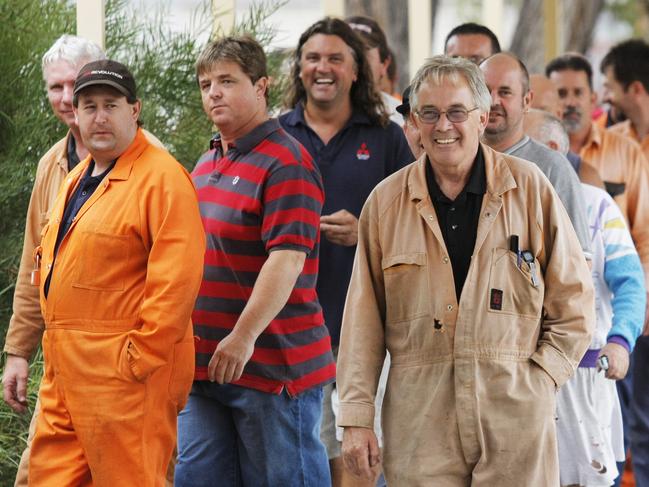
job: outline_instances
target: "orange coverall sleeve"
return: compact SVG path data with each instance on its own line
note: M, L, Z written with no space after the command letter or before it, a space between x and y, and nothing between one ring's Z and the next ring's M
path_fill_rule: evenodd
M157 368L169 362L174 345L187 336L191 315L202 277L205 247L205 236L199 211L196 193L188 173L181 168L183 174L174 171L161 174L161 180L150 183L140 201L141 235L148 240L143 243L150 248L147 269L144 296L140 314L141 328L129 332L129 363L135 376L141 381Z

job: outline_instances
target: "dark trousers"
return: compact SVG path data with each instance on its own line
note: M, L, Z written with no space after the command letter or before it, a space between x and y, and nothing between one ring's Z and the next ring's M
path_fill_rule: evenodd
M618 381L617 385L624 421L624 435L625 449L630 449L632 458L635 482L637 487L649 487L649 337L643 336L638 338L635 348L631 356L631 362L628 373L624 380ZM621 476L615 482L616 487L620 486ZM620 463L618 467L621 473L625 464Z

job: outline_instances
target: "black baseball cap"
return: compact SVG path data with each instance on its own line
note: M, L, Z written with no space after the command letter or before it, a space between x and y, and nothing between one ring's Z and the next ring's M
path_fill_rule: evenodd
M110 60L101 60L88 63L82 67L75 81L73 96L73 102L76 105L79 92L87 87L97 85L107 85L117 90L124 95L129 103L133 103L137 100L136 91L136 85L133 76L126 66L116 61Z
M411 109L410 107L409 98L411 87L409 86L403 91L402 98L402 103L395 108L398 113L405 117L409 115Z

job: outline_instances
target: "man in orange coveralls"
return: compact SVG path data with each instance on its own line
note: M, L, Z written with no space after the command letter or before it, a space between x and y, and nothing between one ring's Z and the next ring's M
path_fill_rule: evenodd
M201 279L205 244L196 195L189 175L170 154L149 144L137 123L141 107L132 75L124 65L106 59L85 65L75 81L73 104L82 139L91 154L71 172L61 188L35 257L40 264L41 306L46 328L43 338L45 370L39 395L42 409L37 422L30 459L29 482L31 486L162 486L175 442L177 413L184 405L192 382L194 366L193 338L190 317Z

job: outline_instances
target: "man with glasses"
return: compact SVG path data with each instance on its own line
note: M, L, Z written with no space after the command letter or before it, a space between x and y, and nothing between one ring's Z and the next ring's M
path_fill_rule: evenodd
M420 68L413 81L410 94L411 118L420 132L424 152L417 161L387 178L372 192L360 215L357 252L343 320L337 379L341 398L338 424L344 427L343 455L346 466L355 473L370 478L372 468L381 462L388 485L459 485L536 486L559 485L554 413L555 391L570 377L589 343L594 314L592 280L573 227L550 183L535 166L482 145L479 140L489 121L490 95L478 66L464 59L436 56ZM393 357L383 408L384 448L382 461L372 427L375 391L386 349Z
M530 108L533 95L530 89L529 74L524 64L511 53L497 53L479 64L491 97L491 106L483 138L485 143L495 150L527 160L536 164L550 181L569 215L587 259L590 259L590 243L584 202L578 177L565 157L537 142L526 135L524 129L524 115Z

